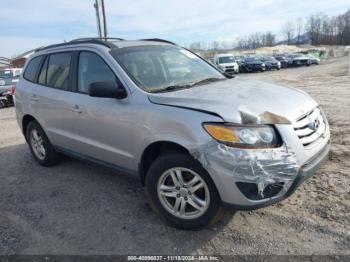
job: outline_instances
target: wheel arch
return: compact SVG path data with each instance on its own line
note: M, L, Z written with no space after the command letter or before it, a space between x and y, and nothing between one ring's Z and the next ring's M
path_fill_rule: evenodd
M188 155L190 155L190 153L187 148L186 148L178 143L164 140L160 141L157 141L152 143L145 148L141 156L141 159L139 165L139 172L142 184L144 185L147 172L154 160L162 154L173 152L182 153Z
M32 121L37 121L35 122L39 123L32 115L26 114L28 115L24 115L21 122L22 124L22 132L26 138L26 132L28 124Z

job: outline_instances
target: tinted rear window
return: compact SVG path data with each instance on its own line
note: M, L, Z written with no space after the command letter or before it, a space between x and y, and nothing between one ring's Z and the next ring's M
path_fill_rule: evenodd
M35 77L42 58L42 56L38 56L38 57L33 58L29 63L24 73L24 78L28 80L33 82L35 81Z
M53 87L65 90L68 90L69 75L71 59L71 53L56 53L58 54L54 54L50 55L47 70L46 81L47 85Z
M45 61L42 67L39 75L38 82L40 84L46 85L47 68L48 64L48 57L46 57Z

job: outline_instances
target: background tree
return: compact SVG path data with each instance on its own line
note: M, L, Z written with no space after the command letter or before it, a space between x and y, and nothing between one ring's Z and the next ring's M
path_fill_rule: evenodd
M294 38L294 33L295 29L292 21L287 21L282 27L282 33L285 37L287 40L287 44L290 45L292 41L293 36Z
M299 17L296 21L296 28L297 36L297 40L296 44L300 44L301 42L301 37L303 33L304 25L303 27L304 23L303 18Z

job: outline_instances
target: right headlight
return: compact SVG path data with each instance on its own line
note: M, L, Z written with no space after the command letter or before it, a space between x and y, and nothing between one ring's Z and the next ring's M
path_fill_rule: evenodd
M273 126L267 125L241 125L214 123L204 123L203 126L210 136L212 136L215 140L228 146L242 148L273 148L282 146L282 141L279 135Z

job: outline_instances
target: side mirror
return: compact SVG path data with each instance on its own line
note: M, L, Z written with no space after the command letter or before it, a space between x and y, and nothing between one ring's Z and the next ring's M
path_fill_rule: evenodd
M127 97L127 93L125 89L120 83L114 82L110 81L112 82L94 82L89 85L89 90L88 94L93 97L110 98L123 99Z

